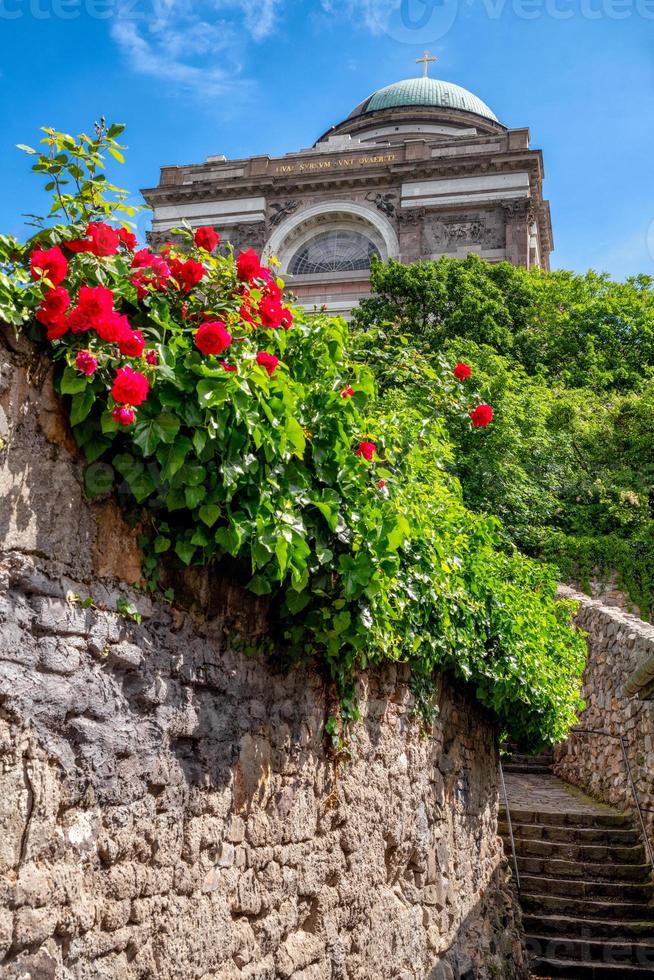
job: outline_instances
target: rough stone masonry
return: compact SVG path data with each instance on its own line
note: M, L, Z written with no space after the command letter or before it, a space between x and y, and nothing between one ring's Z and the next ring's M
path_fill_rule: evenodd
M526 976L523 948L497 832L497 739L489 720L465 691L443 680L439 697L440 714L429 733L422 733L403 674L390 669L360 677L363 720L353 728L349 758L333 759L323 737L331 699L321 675L306 668L285 675L230 648L229 631L261 632L265 609L227 583L203 585L212 598L210 615L152 603L125 583L139 578L139 554L113 503L91 507L84 502L80 465L55 397L46 365L29 349L9 340L0 360L0 544L0 976L9 980L100 980L106 978L297 980L444 980ZM135 600L143 616L140 625L115 612L120 594ZM75 595L95 603L86 609Z

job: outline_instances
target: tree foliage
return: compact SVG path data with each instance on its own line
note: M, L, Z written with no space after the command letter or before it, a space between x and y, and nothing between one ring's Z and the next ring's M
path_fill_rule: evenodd
M381 353L372 361L381 386L403 385L405 398L429 415L447 418L448 433L457 448L451 467L461 481L465 501L474 511L498 515L508 539L526 553L555 562L564 578L575 578L587 587L591 579L618 573L621 584L647 617L653 609L654 525L654 376L652 372L654 316L652 280L644 275L620 284L593 273L527 271L504 263L491 266L472 256L464 260L445 259L404 267L395 263L373 270L374 297L364 301L357 317L365 359L376 345ZM428 370L441 358L469 362L481 396L494 406L494 424L482 434L473 432L430 390Z

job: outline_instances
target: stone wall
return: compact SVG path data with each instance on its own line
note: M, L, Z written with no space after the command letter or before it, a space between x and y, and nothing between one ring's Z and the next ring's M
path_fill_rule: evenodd
M497 749L494 728L466 691L442 680L438 718L429 732L420 730L404 676L392 668L359 678L363 718L352 730L350 752L334 758L323 735L332 695L320 674L309 668L286 674L231 647L234 629L254 638L265 628L265 606L232 585L204 579L197 591L210 615L152 602L117 578L139 578L139 551L112 503L90 508L83 499L80 467L42 362L27 348L0 357L0 493L0 882L0 974L9 980L100 980L104 978L168 980L329 980L444 980L526 976L525 961L497 829ZM135 602L143 618L139 624L115 612L121 594Z
M576 622L588 635L589 660L584 675L583 697L587 705L579 720L579 728L606 734L572 734L568 740L556 749L556 772L565 779L588 790L598 798L626 809L633 809L634 803L619 738L610 736L623 736L650 839L654 847L654 703L644 690L640 696L628 694L630 679L654 654L654 626L637 618L615 605L609 605L565 587L561 593L580 602Z

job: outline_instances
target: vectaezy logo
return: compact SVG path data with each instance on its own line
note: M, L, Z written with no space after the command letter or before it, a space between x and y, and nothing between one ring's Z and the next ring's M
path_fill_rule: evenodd
M369 16L374 22L379 31L397 41L409 44L433 42L445 36L454 24L458 12L459 0L372 0Z

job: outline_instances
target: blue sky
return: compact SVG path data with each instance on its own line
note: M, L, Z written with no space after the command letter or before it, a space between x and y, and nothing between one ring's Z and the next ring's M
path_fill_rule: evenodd
M545 191L551 202L556 250L552 257L555 267L607 270L618 278L643 271L654 275L654 124L654 0L248 0L0 0L0 228L20 235L23 212L44 210L38 179L30 175L28 160L13 148L17 142L33 143L41 124L75 132L89 128L98 116L127 123L128 163L116 169L117 182L136 189L157 183L160 164L200 162L209 154L225 153L229 157L263 153L278 154L308 145L374 89L417 73L414 61L426 46L440 58L430 74L462 84L484 99L507 126L530 126L533 145L545 151Z

